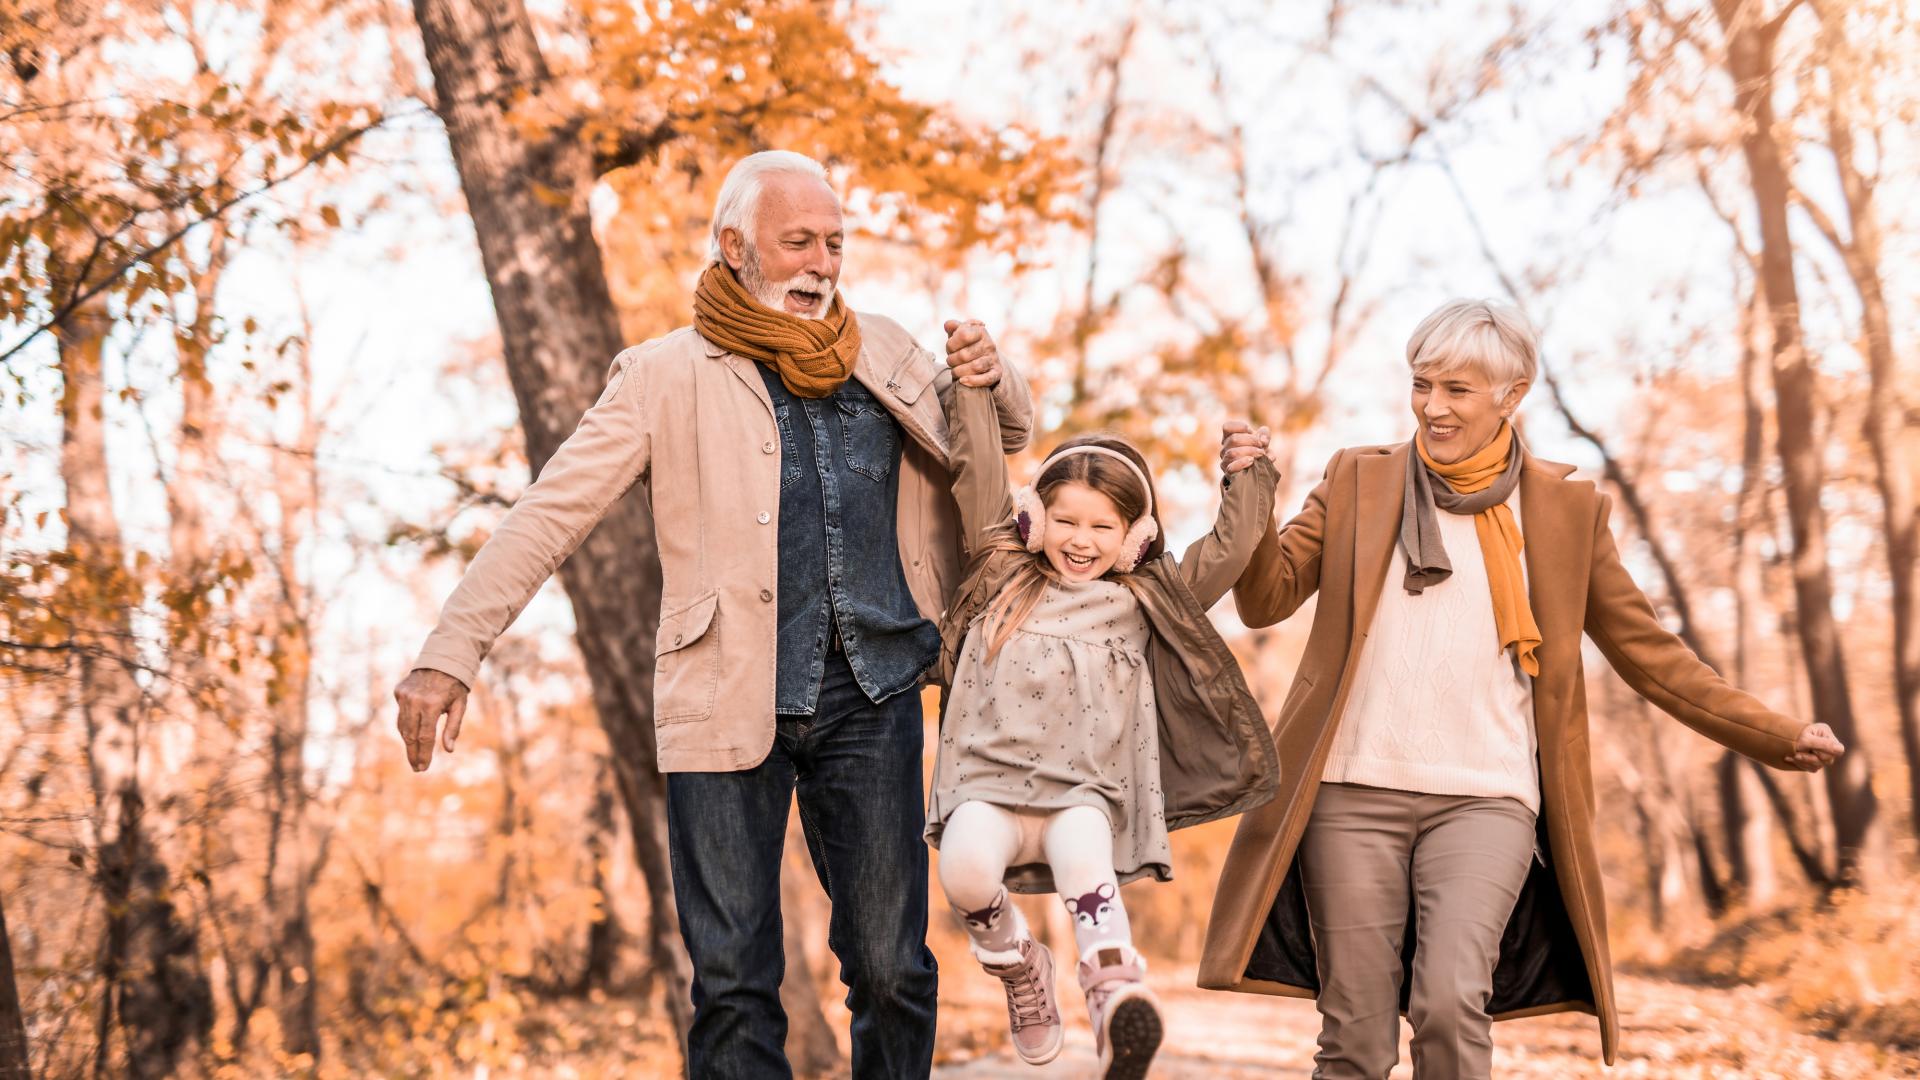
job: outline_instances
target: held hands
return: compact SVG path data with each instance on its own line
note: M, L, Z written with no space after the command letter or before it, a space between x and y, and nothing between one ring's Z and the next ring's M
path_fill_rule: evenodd
M1845 751L1843 744L1834 736L1829 726L1822 722L1806 725L1796 741L1795 750L1787 759L1790 767L1804 771L1816 772L1836 761Z
M416 667L396 686L395 697L399 705L397 727L406 747L409 763L416 772L425 771L432 760L440 717L444 714L448 719L440 741L447 753L451 754L462 723L469 689L456 678L436 670Z
M947 361L955 376L964 385L978 387L992 387L1000 380L1001 362L995 345L983 324L977 320L947 320L943 326L948 336L946 344Z
M1269 456L1270 432L1267 427L1253 428L1248 421L1234 420L1223 423L1222 432L1221 467L1224 474L1231 474L1248 468L1259 458Z

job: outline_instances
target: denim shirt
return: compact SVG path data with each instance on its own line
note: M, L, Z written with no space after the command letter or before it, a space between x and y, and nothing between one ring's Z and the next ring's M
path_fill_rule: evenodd
M826 399L801 398L787 390L771 365L755 364L771 398L781 437L775 711L778 715L811 715L815 708L828 651L836 636L863 693L877 703L914 686L940 655L940 632L916 608L902 569L895 531L902 433L896 421L862 384L851 378Z

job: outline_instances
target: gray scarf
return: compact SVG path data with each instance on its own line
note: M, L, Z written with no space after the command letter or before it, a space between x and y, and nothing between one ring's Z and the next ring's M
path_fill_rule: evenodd
M1470 516L1507 500L1518 484L1525 456L1517 431L1505 470L1490 488L1471 494L1459 494L1424 463L1416 441L1409 444L1399 542L1406 554L1408 565L1403 584L1408 594L1419 595L1428 587L1445 581L1454 572L1440 536L1435 506L1452 514Z

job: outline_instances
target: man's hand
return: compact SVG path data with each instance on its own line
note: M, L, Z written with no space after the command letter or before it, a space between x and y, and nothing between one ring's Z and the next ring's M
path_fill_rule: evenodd
M448 719L440 741L447 753L451 754L461 727L469 690L458 679L437 670L417 668L408 674L396 688L395 697L399 705L397 727L406 747L409 762L416 773L426 770L432 759L440 717L444 714Z
M977 320L947 320L943 326L948 336L946 344L947 362L958 380L964 385L978 387L992 387L1000 380L1001 362L995 345L983 324Z
M1809 772L1816 772L1837 760L1845 751L1843 744L1835 737L1829 726L1822 722L1806 725L1797 739L1794 753L1787 758L1790 767Z
M1259 458L1268 456L1270 433L1267 427L1253 428L1248 421L1236 420L1223 423L1222 432L1221 467L1224 474L1229 474L1249 468Z

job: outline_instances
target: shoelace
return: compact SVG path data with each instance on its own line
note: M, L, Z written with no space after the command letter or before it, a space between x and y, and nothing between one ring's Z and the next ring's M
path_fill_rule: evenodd
M1012 1026L1017 1030L1045 1022L1045 996L1038 981L1030 970L1017 979L1008 981L1009 993L1009 1007L1012 1014Z

